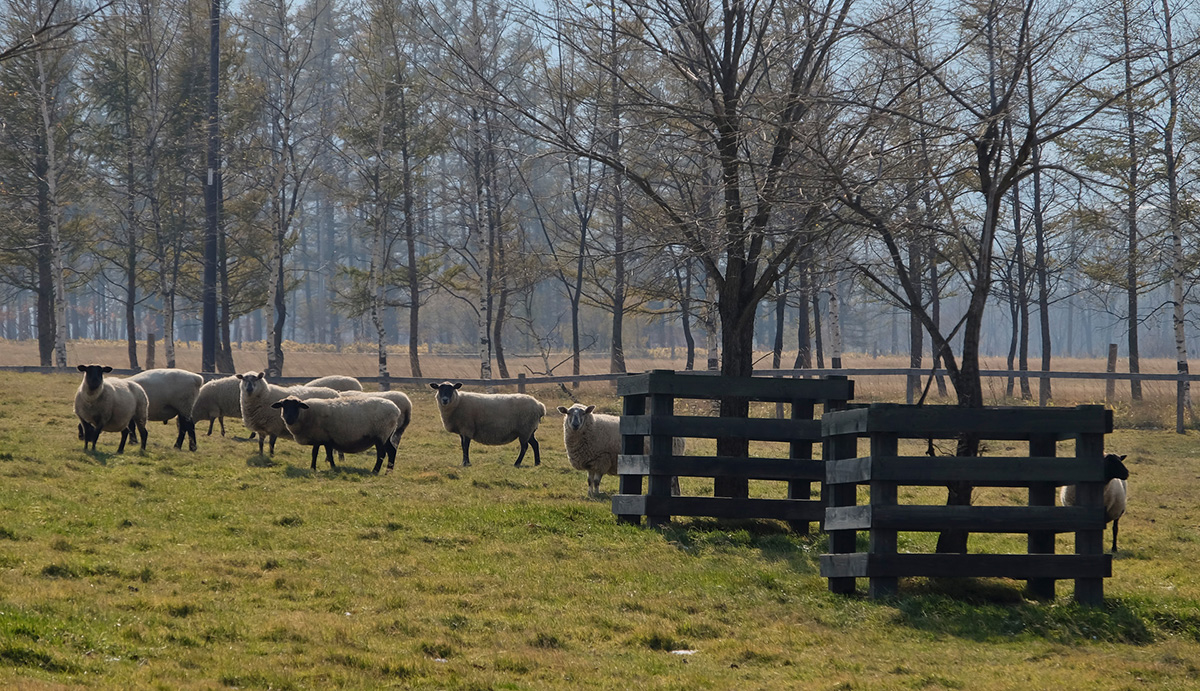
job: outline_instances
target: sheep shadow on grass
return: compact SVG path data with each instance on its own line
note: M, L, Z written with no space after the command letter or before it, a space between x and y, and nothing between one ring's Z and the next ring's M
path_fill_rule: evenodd
M347 465L343 463L334 468L319 468L314 471L309 467L288 465L284 471L284 478L311 478L344 476L371 477L375 475L371 468L365 468Z

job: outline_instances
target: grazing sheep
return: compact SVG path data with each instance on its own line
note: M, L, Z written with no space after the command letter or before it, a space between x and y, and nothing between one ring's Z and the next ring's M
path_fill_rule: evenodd
M539 445L534 435L545 412L545 406L534 397L523 394L487 394L459 391L463 384L447 382L429 384L436 392L435 396L445 431L460 435L463 455L463 466L470 466L469 447L472 440L487 445L504 445L517 439L520 443L520 452L514 466L520 466L528 447L532 447L536 465L540 465Z
M145 451L148 435L146 425L147 419L148 401L145 391L137 384L121 378L105 378L104 374L111 372L113 367L93 364L77 366L78 371L83 372L84 377L74 399L74 411L81 421L80 434L86 451L90 442L94 452L100 432L121 432L121 439L117 453L123 453L126 442L131 434L136 442L138 432L141 436L141 448Z
M342 375L330 375L314 379L304 384L304 386L330 388L340 392L361 391L363 390L361 382L357 379L353 377Z
M395 439L397 446L412 417L412 403L408 396L402 392L389 390L369 392L357 391L345 391L339 394L343 397L366 396L377 397L392 401L400 410L401 415L396 432Z
M240 382L237 376L231 375L207 382L200 389L193 407L192 416L193 422L207 420L209 424L207 435L211 436L215 422L220 421L221 436L225 436L224 416L241 417L240 396Z
M240 405L243 422L250 431L259 434L259 455L263 454L264 444L269 442L269 451L273 456L276 439L281 436L291 436L279 414L271 408L272 404L290 395L305 400L316 398L325 399L338 398L338 392L330 388L299 386L287 388L271 384L267 381L265 372L250 372L236 375L240 382Z
M1113 525L1112 551L1116 553L1119 520L1124 514L1126 509L1128 469L1123 462L1127 455L1106 454L1104 458L1104 469L1107 482L1104 488L1103 497L1106 515L1106 522L1112 521ZM1076 485L1069 485L1060 488L1060 501L1065 506L1075 505L1076 499Z
M194 419L192 413L197 396L203 384L203 377L198 374L175 368L158 368L144 371L128 377L127 381L136 382L145 392L149 402L148 421L161 421L165 424L172 419L177 419L178 435L173 448L182 449L185 434L189 440L189 450L194 452L197 448Z
M336 468L331 451L357 453L374 446L376 450L376 464L373 471L378 475L386 453L388 460L388 473L393 469L396 455L397 433L402 412L391 400L375 396L351 396L325 400L316 399L302 400L293 395L271 404L272 408L277 409L287 429L299 444L312 446L312 469L316 470L317 456L322 445L326 446L326 457L331 468Z
M618 475L618 457L622 452L622 437L619 430L619 416L594 413L595 406L586 406L576 403L570 409L559 405L558 410L563 416L564 440L570 465L574 468L588 473L588 496L599 496L601 479L605 475ZM685 449L685 439L676 436L672 441L672 453L677 456L683 454ZM672 494L679 495L678 477L672 479Z

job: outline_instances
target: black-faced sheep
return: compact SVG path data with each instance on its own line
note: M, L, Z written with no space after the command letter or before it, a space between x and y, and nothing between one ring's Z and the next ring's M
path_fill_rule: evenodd
M131 434L136 441L139 432L141 437L141 448L145 451L148 434L146 427L148 406L148 401L145 391L137 384L121 378L105 378L104 374L111 372L113 367L93 364L77 366L78 371L83 372L84 377L74 399L74 410L80 421L80 433L86 451L90 442L92 450L96 451L96 443L101 432L121 432L121 439L117 452L122 454L127 440Z
M324 400L320 399L301 400L293 395L271 404L277 410L287 429L299 444L312 446L312 469L315 470L320 447L325 445L327 460L331 468L335 468L332 450L349 453L358 453L374 446L376 450L376 462L373 472L378 474L386 454L388 458L388 473L393 469L396 453L397 433L401 415L400 409L390 400L374 396L355 396Z
M313 387L321 387L330 388L339 392L362 391L362 384L357 378L343 375L330 375L317 378L305 383L304 386Z
M192 413L193 422L205 420L209 422L207 435L211 436L215 422L220 421L221 436L225 436L224 417L241 417L240 396L240 382L237 376L231 375L204 383L197 396Z
M338 392L328 388L299 386L287 388L271 384L267 381L265 372L250 372L236 375L240 382L240 404L243 422L249 430L259 435L259 455L263 453L264 444L269 442L269 452L273 455L277 437L290 435L279 413L271 408L272 404L290 395L305 400L314 398L327 399L338 398Z
M1106 454L1104 458L1104 471L1107 482L1104 488L1103 497L1106 515L1106 522L1113 522L1112 552L1117 552L1117 543L1119 520L1126 511L1128 469L1123 462L1126 455ZM1076 485L1070 485L1060 488L1060 500L1063 506L1075 506L1076 496Z
M520 452L514 465L520 466L528 447L532 447L536 465L540 465L540 450L535 434L545 411L544 405L532 396L521 394L485 394L459 391L463 384L446 382L429 384L436 392L435 396L445 431L460 435L463 457L462 466L470 466L469 447L472 440L487 445L504 445L517 439L520 443Z
M197 447L194 421L192 417L194 405L204 380L199 374L176 368L159 368L144 371L128 377L127 380L138 384L146 393L149 405L147 420L152 421L161 421L165 424L172 419L176 419L178 434L173 448L182 449L185 434L189 440L189 450L195 451Z
M559 405L558 410L563 415L564 441L570 465L574 468L588 473L588 494L593 497L599 495L601 479L605 475L618 475L618 457L622 452L622 438L619 428L619 417L594 412L595 406L586 406L577 403L568 408ZM685 439L676 436L672 441L672 455L683 455L685 448ZM672 478L673 494L679 494L678 478Z

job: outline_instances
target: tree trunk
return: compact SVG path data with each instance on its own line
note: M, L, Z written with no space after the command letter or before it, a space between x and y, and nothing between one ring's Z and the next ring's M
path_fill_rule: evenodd
M1139 232L1138 223L1138 196L1140 154L1137 137L1136 110L1133 87L1129 7L1126 3L1123 7L1125 14L1122 24L1125 55L1124 61L1126 94L1124 99L1126 126L1128 166L1126 183L1127 187L1126 223L1127 237L1126 277L1127 305L1127 342L1130 374L1140 373L1140 359L1138 333L1139 320L1138 271ZM1142 400L1142 387L1140 379L1130 378L1131 400L1138 402Z
M810 332L809 305L809 272L806 264L802 263L798 265L798 308L797 331L798 343L796 360L793 366L796 369L812 369L812 342Z
M1172 320L1179 379L1176 384L1176 430L1180 435L1185 432L1185 409L1190 416L1192 412L1190 392L1188 353L1186 336L1185 289L1184 285L1187 273L1187 256L1184 250L1179 193L1178 170L1178 157L1175 147L1174 137L1178 114L1178 88L1176 70L1173 66L1167 72L1168 119L1164 131L1164 144L1165 172L1168 188L1168 225L1172 239L1172 299L1173 305ZM1172 27L1173 15L1169 0L1162 0L1164 37L1166 45L1166 61L1169 66L1175 63Z

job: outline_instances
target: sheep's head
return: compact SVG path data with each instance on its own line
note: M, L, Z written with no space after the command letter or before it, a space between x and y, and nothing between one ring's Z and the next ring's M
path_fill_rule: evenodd
M103 383L103 375L113 370L112 366L103 366L96 364L91 364L87 365L78 365L77 370L84 373L84 380L88 389L93 390L100 388Z
M285 423L290 425L296 423L300 415L300 411L308 409L310 406L300 399L294 396L289 396L272 404L271 407L281 411L281 416Z
M595 406L586 406L576 403L569 409L562 406L558 406L558 411L567 417L564 418L564 425L574 430L579 430L589 421Z
M247 373L234 375L241 381L240 386L243 392L248 395L253 395L257 388L261 387L265 389L267 383L265 372L249 372Z
M457 390L462 387L462 383L458 382L452 383L448 381L444 381L440 383L430 383L430 387L435 390L435 398L440 408L452 405L457 397Z
M1127 480L1129 476L1129 471L1123 462L1127 455L1106 454L1104 458L1104 470L1106 479L1116 479Z

